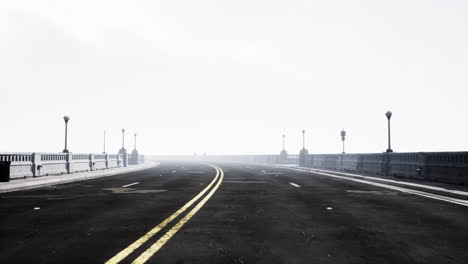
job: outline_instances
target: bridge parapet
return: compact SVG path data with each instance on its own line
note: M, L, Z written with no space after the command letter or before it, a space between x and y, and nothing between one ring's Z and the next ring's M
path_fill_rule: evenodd
M395 152L391 153L350 154L307 154L304 166L314 168L318 168L366 173L372 174L428 180L468 185L468 152L418 152L398 153Z
M42 176L66 174L77 172L98 170L121 167L126 167L128 156L127 154L94 154L72 153L0 153L0 180L7 181L11 179ZM136 165L144 162L144 156L140 155L135 164Z
M389 176L402 177L451 183L468 185L468 152L415 152L401 153L393 152L391 153L335 154L307 154L303 155L303 162L302 166L314 168L355 172ZM229 155L207 156L207 160L222 161L228 161L258 163L281 164L299 164L300 155L292 155L288 154L287 159L278 155Z

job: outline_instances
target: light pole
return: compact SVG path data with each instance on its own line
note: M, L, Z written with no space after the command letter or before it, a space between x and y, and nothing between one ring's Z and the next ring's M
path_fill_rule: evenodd
M134 138L134 148L136 151L137 147L137 142L136 144L137 140L137 135L135 132L134 136L135 140Z
M305 151L305 131L303 128L302 132L303 136L303 148Z
M281 152L280 153L280 159L285 160L287 160L288 154L286 150L285 149L285 136L286 138L285 134L282 135L283 143L283 148Z
M125 129L122 129L122 150L125 150Z
M285 151L285 134L282 135L283 141L283 151Z
M341 132L341 139L343 143L342 144L342 153L345 154L345 143L346 131L343 129Z
M308 155L308 152L306 148L305 147L305 129L302 130L303 138L303 148L300 150L299 155L299 166L304 166L305 164L306 155Z
M103 144L103 154L106 154L106 132L104 129L104 137L103 141L104 139Z
M391 148L391 136L390 121L392 116L392 112L391 111L387 111L385 115L386 115L388 122L388 150L387 148L386 152L393 152L393 150Z
M69 149L68 151L67 146L68 128L68 122L70 119L70 117L66 116L63 117L63 118L65 122L65 147L63 151L63 153L69 153Z

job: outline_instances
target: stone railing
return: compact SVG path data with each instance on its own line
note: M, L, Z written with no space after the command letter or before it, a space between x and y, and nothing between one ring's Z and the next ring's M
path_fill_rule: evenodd
M0 153L0 181L7 181L11 179L66 174L77 172L100 170L127 166L127 160L131 158L136 161L135 165L143 162L145 158L141 155L137 158L131 156L127 154L89 154L67 153Z
M304 154L301 158L300 155L288 155L286 157L279 155L230 155L208 156L205 159L212 161L226 161L256 163L283 164L299 164L300 159L304 160L301 166L313 168L354 172L381 175L410 178L451 183L468 185L468 152L430 152L398 153L394 153L348 154Z
M415 153L386 153L364 154L310 154L305 157L305 167L348 171L391 176L402 177L462 184L468 184L468 152L419 152Z

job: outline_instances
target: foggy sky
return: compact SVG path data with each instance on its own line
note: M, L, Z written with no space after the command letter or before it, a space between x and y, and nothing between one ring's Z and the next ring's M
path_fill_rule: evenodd
M340 130L345 129L348 134L346 144L347 152L382 152L387 148L385 111L392 110L392 146L395 151L448 151L468 149L468 105L468 5L466 1L176 1L42 1L2 0L0 4L0 109L1 113L0 152L57 152L63 150L64 115L70 115L69 149L73 152L102 152L103 130L107 131L107 151L116 153L120 146L120 128L127 128L127 148L133 141L131 135L137 131L140 151L147 154L189 154L205 152L209 154L256 154L279 153L282 147L281 135L286 134L288 152L296 154L301 147L301 129L307 130L306 144L310 153L336 153L341 151Z

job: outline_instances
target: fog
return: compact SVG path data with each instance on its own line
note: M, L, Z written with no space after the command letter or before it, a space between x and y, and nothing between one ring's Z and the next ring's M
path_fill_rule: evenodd
M138 133L138 148L142 154L276 154L282 149L282 134L286 134L286 150L296 154L302 145L301 130L306 129L306 145L310 153L341 153L340 130L347 130L346 152L381 152L387 149L387 121L384 112L392 110L392 147L395 152L468 150L467 98L468 94L468 5L466 1L170 1L41 1L4 0L0 2L0 109L1 113L0 152L62 151L64 138L64 115L69 115L69 149L73 152L103 152L103 130L107 131L107 152L117 152L121 145L121 129L126 128L126 148L133 148L133 133Z

